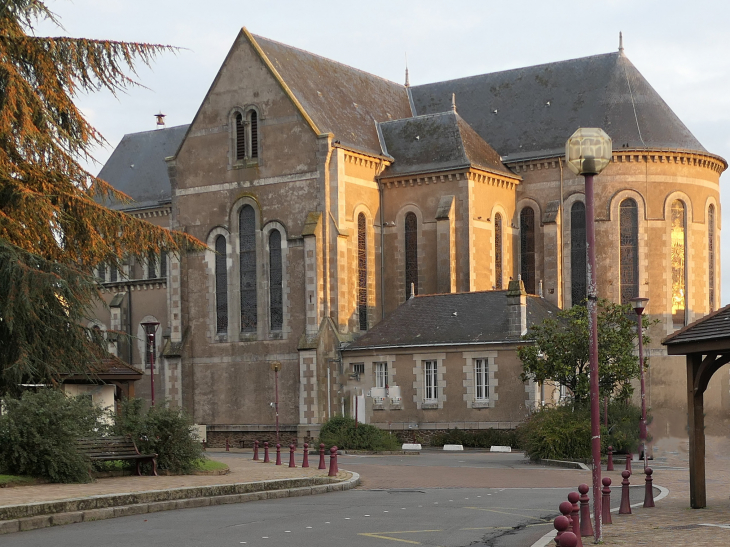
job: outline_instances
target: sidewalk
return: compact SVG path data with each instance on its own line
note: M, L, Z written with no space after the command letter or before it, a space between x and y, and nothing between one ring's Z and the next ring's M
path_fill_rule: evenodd
M63 524L174 509L250 501L262 499L308 495L352 488L359 484L359 475L341 470L336 477L328 477L328 470L317 470L318 458L311 461L313 468L290 468L286 465L265 464L251 460L251 453L231 458L229 454L209 451L209 457L227 464L231 472L225 475L135 476L104 478L88 484L47 484L6 488L0 489L0 534Z
M669 488L670 494L660 501L655 508L632 508L633 515L612 514L613 524L604 527L604 545L641 545L661 547L669 546L676 547L686 546L713 547L730 545L730 438L706 437L706 447L707 509L691 509L689 499L688 440L673 439L660 441L654 447L654 460L649 462L654 471L654 484ZM643 481L643 462L633 463L632 485ZM607 474L612 478L612 499L620 494L620 472ZM632 503L643 501L643 497L639 499L631 499Z

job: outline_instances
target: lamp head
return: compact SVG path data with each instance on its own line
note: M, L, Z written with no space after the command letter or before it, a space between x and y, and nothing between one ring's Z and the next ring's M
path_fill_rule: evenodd
M580 128L566 141L566 163L570 170L577 175L597 175L610 163L612 156L612 140L601 128Z
M630 304L631 302L632 307L638 316L642 314L649 300L648 298L641 297L637 297L630 300Z

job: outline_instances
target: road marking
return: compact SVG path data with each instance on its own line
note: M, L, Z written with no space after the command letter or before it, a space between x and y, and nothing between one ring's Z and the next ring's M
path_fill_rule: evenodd
M513 516L518 516L524 518L528 518L536 520L544 521L544 519L532 516L527 515L523 515L515 513L506 512L502 511L498 511L494 509L477 507L463 507L466 509L470 509L484 511Z
M397 531L389 532L367 533L359 533L358 535L369 537L394 541L412 544L422 544L417 541L409 540L398 538L388 537L391 535L405 534L418 533L424 533L443 532L443 530L440 529L436 530L419 530Z

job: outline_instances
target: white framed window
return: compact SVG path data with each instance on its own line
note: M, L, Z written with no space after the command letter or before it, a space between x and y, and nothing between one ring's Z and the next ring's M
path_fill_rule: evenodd
M375 387L380 388L388 388L388 362L375 362Z
M424 363L424 400L428 402L434 402L438 400L437 360L426 360Z
M480 358L474 360L474 368L475 400L480 401L489 401L489 379L488 360Z

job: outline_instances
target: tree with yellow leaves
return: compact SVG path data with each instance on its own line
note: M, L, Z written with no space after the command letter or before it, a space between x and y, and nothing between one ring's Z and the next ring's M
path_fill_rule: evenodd
M15 392L20 383L55 383L63 373L89 371L104 352L104 342L81 324L99 294L91 274L94 267L102 263L119 265L126 256L146 257L151 251L179 253L204 247L201 242L183 233L173 232L103 205L110 202L129 202L129 198L87 171L81 163L90 160L93 148L106 141L88 122L73 102L78 93L106 89L114 93L138 84L133 78L135 61L149 65L157 55L174 49L169 46L61 37L39 37L34 34L34 24L45 19L61 25L42 0L0 0L0 368L0 393Z

